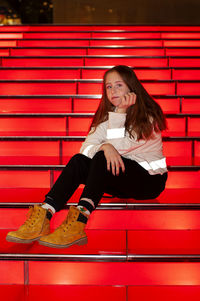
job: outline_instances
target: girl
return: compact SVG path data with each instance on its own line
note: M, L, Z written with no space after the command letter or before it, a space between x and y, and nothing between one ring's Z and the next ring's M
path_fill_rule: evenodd
M30 209L28 218L25 222L17 231L9 232L6 239L12 242L29 243L38 239L40 244L50 247L64 248L76 244L81 245L87 243L87 237L84 229L89 216L98 205L104 193L108 193L115 197L134 198L139 200L156 198L164 190L168 174L164 155L163 157L161 131L166 129L166 122L160 106L154 101L141 84L133 70L126 66L120 65L112 68L105 72L103 83L103 90L102 99L93 119L89 133L78 154L73 156L62 172L52 188L46 196L44 203L40 206L35 206ZM66 203L81 183L85 185L77 207L71 206L65 221L50 235L50 219L54 213L64 208Z

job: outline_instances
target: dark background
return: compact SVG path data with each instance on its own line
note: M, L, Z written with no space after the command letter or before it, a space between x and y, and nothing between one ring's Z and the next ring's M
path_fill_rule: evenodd
M100 24L156 24L163 25L161 24L200 25L200 0L43 0L0 0L0 15L5 14L7 19L18 19L23 24L45 23L64 24L93 24L91 23Z

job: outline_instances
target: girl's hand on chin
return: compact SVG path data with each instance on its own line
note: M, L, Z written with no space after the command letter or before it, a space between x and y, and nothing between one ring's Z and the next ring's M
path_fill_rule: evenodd
M130 106L135 104L137 96L134 92L130 92L126 94L121 98L121 102L117 107L116 112L119 113L126 113L126 111Z

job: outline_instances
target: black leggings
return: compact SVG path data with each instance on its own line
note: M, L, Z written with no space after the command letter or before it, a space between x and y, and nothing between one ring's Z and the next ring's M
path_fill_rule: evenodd
M85 184L82 194L80 198L87 198L93 201L96 208L104 193L108 193L115 197L124 198L133 198L139 200L156 198L165 188L165 184L168 176L167 172L163 174L151 175L135 161L122 157L125 167L125 174L120 170L119 176L114 176L111 171L107 171L107 163L103 151L98 151L92 159L89 158L82 154L77 154L73 156L65 167L55 183L49 192L46 196L45 202L53 206L56 211L63 209L66 203L73 194L80 184ZM90 212L91 210L91 204L90 206Z

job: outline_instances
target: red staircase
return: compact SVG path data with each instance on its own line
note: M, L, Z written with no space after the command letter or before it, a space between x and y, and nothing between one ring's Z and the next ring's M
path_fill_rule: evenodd
M7 300L32 301L36 298L61 301L71 297L75 300L115 300L120 301L143 300L199 300L200 294L200 26L69 26L0 26L0 215L0 295ZM133 68L145 87L164 110L168 123L168 129L163 135L164 152L167 158L169 173L166 190L155 200L138 201L131 199L115 199L108 195L104 196L98 208L92 215L87 225L88 244L84 246L74 246L68 249L51 249L35 243L28 245L9 243L4 240L9 229L16 229L24 221L28 206L42 202L46 193L52 185L71 156L78 152L87 132L93 115L100 101L103 74L111 65L126 64ZM52 229L58 226L65 216L69 205L77 202L83 186L80 186L63 211L52 218Z

